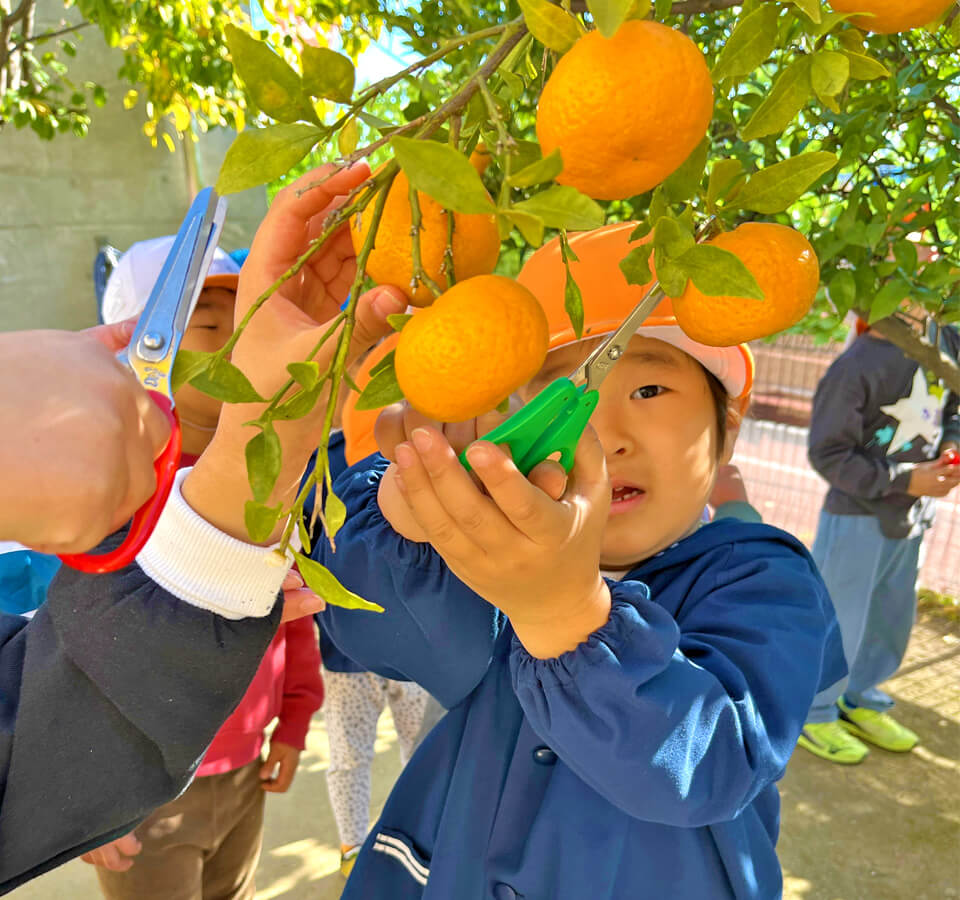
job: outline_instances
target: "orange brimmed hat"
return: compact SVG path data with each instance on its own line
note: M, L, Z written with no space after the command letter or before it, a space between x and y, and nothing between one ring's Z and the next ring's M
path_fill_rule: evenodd
M584 313L583 338L607 335L615 330L644 296L649 286L628 284L619 264L638 243L631 244L628 238L638 223L625 222L573 235L568 241L579 261L570 261L571 274L582 292ZM753 382L754 362L752 354L745 344L723 347L706 346L690 339L677 324L670 299L665 297L637 331L639 335L664 341L694 357L723 384L731 398L739 401L741 409L745 408ZM548 318L551 350L576 342L577 339L565 308L566 271L561 256L559 239L553 239L532 254L517 277L517 281L529 289L541 303Z

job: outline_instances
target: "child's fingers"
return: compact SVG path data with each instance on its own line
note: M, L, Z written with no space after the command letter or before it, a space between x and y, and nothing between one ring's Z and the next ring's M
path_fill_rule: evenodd
M578 496L588 500L591 504L600 505L605 509L610 505L610 484L606 466L605 454L596 431L588 424L577 446L573 466L570 473L567 492L567 497Z
M562 498L567 486L567 474L560 463L554 460L547 460L534 467L527 475L529 482L541 490L554 501L558 501Z
M404 443L396 447L398 473L404 499L412 514L430 543L447 559L469 559L485 552L484 546L474 541L467 531L486 530L486 520L481 518L483 503L489 504L459 464L441 435L433 429L417 429L420 447ZM430 441L444 445L466 482L455 487L451 485L449 477L445 481L440 472L436 450L424 449L423 432L429 432ZM464 516L469 523L465 532L456 516ZM424 457L430 459L435 475L428 470ZM446 503L438 494L438 486L445 491ZM481 509L477 510L475 505L479 502Z
M504 450L488 442L481 441L474 444L466 453L474 471L480 479L495 504L513 527L536 543L545 543L562 539L568 530L569 524L563 510L546 493L535 486L519 471Z
M400 290L392 286L382 286L370 290L359 298L356 308L356 320L347 357L348 365L378 342L383 337L392 330L386 319L389 315L403 312L406 307L406 299Z

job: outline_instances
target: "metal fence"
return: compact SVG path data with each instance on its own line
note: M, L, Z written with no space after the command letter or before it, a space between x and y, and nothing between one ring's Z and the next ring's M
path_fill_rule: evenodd
M757 368L752 405L743 426L734 459L742 471L751 502L768 522L794 534L809 547L813 542L819 513L827 485L811 468L806 457L807 438L812 399L818 381L841 349L839 345L816 346L810 338L788 334L772 343L757 342L751 346L756 358ZM960 499L959 490L939 503L935 524L925 539L920 585L954 596L960 595Z

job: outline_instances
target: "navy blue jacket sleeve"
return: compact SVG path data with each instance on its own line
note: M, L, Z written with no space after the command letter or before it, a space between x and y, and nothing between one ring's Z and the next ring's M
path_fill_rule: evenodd
M840 647L832 607L810 561L797 551L768 542L766 556L758 556L755 541L742 551L733 546L683 603L677 619L652 600L647 585L637 580L611 584L613 607L609 622L579 647L555 659L534 659L514 640L510 658L515 691L533 729L579 777L614 804L635 818L680 827L694 827L726 821L738 815L762 789L780 776L794 748L813 697L824 679L831 683L844 674L842 666L823 675L825 653L835 660Z
M32 620L10 616L0 616L0 893L130 830L153 810L177 796L188 784L199 761L220 725L241 700L279 623L282 604L277 604L268 618L231 621L185 603L161 589L135 565L115 574L89 576L63 567L49 588L48 599ZM99 550L115 548L122 534L109 538Z
M329 568L344 585L361 596L386 608L384 613L348 610L330 606L320 615L328 634L343 653L366 669L391 678L418 682L448 710L464 699L478 685L490 665L494 644L505 622L502 614L453 576L430 545L410 542L396 533L382 515L377 502L378 485L388 463L376 455L361 462L343 474L333 487L347 507L346 523L336 535L336 553L325 539L318 540L313 549L314 558Z
M866 374L855 369L849 358L839 357L818 384L814 399L808 442L808 456L811 466L832 486L849 495L867 500L875 500L888 495L905 493L909 485L913 463L892 463L885 456L865 452L864 416L868 404Z

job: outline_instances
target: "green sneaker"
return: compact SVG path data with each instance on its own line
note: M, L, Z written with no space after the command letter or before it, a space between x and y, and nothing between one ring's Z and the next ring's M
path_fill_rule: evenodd
M851 765L861 763L869 753L869 748L851 734L837 721L821 723L806 723L798 740L798 745L819 757L838 764Z
M919 741L918 735L896 721L888 714L863 707L848 707L841 698L838 702L840 713L840 724L851 734L868 741L886 750L894 752L909 752Z

